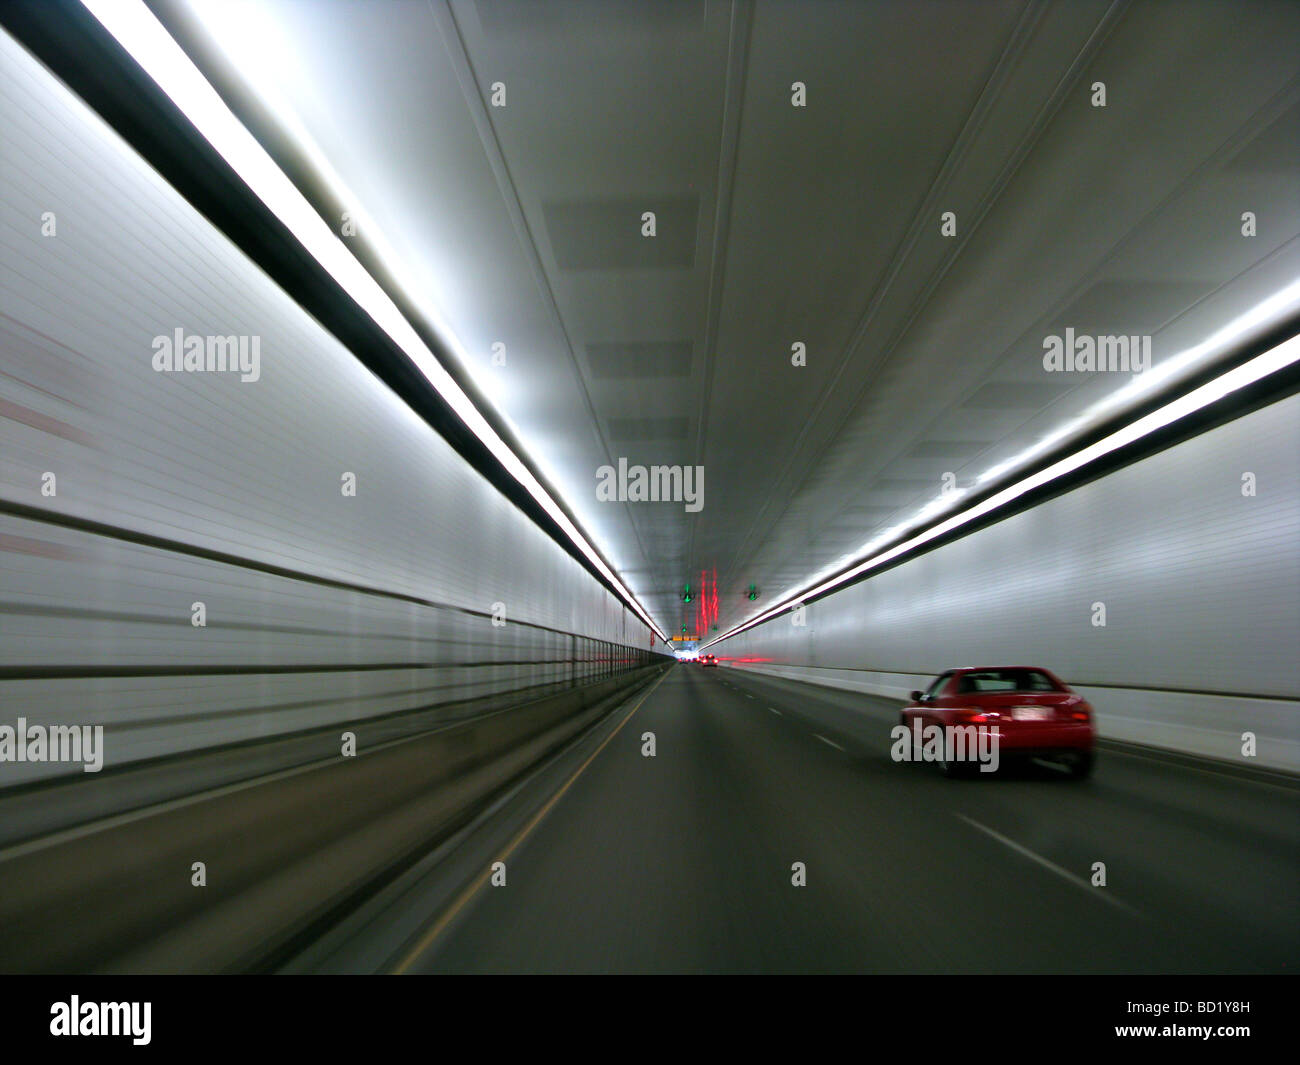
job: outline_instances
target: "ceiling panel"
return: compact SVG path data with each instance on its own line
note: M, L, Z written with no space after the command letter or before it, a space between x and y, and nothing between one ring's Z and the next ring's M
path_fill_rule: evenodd
M616 270L688 268L694 265L699 197L644 196L611 200L547 203L543 205L543 215L553 257L558 267L565 270Z

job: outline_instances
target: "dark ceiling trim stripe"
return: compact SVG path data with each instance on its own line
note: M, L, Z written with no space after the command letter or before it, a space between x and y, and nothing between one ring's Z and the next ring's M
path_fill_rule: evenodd
M826 598L965 537L1035 507L1220 426L1300 392L1300 361L1219 399L1200 410L1022 496L990 514L951 531L857 577L804 600L804 605ZM1045 455L1007 479L993 482L985 489L966 498L960 512L1082 450L1255 357L1300 334L1300 314L1296 314L1250 342L1240 345L1229 358L1192 376L1174 393L1159 394ZM953 514L943 514L903 533L894 542L902 542L948 520ZM793 605L744 630L748 632L785 617ZM861 563L861 559L838 570L843 574ZM723 641L744 633L722 636ZM889 549L889 544L880 546L881 553Z
M591 429L601 452L613 460L615 454L599 416L540 251L536 235L528 220L521 198L489 109L484 102L478 77L464 39L464 34L449 0L429 0L429 10L440 33L486 157L497 183L502 202L518 238L546 312L550 317L568 357L576 386L587 410ZM648 572L653 562L636 523L631 502L623 502L622 507Z
M0 5L0 24L95 111L178 192L450 444L463 458L551 537L622 604L622 596L480 440L465 425L394 342L297 241L153 81L77 0L8 0ZM376 270L376 260L359 247L353 251L397 305L417 333L495 429L544 486L548 484L427 325L419 319L390 276ZM320 181L301 164L285 166L284 145L263 145L332 228L344 207L328 205ZM555 492L551 495L578 528L582 528Z

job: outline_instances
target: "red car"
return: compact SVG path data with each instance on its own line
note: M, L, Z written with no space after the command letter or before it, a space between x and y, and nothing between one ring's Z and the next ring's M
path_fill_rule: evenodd
M901 710L900 724L906 728L910 738L920 743L927 735L936 739L952 737L953 727L976 726L965 730L967 740L980 730L990 733L997 726L997 754L992 763L1011 758L1036 758L1059 764L1077 778L1087 777L1093 767L1095 738L1092 709L1085 699L1045 668L1021 666L955 668L937 677L925 692L912 691L912 703ZM950 777L975 768L968 743L964 757L959 743L932 744L929 754L922 758L913 747L912 760L934 760ZM942 732L930 729L937 724Z
M700 657L700 662L702 666L709 667L717 667L718 663L716 655L712 654L707 654Z

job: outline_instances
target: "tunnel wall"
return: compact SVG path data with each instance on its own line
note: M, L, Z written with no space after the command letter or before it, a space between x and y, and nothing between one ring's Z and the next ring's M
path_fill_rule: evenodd
M6 35L0 34L0 675L0 723L104 725L108 765L428 707L538 694L627 671L651 657L652 634L616 597L511 503L190 206L80 101ZM256 381L231 371L158 371L153 360L179 328L183 337L237 337L258 354ZM80 764L0 763L0 786L81 770ZM355 496L343 493L346 474L356 477ZM204 605L206 625L195 626L196 602Z
M1101 736L1211 757L1300 772L1300 461L1300 397L1292 396L808 605L802 629L786 613L717 646L730 665L904 700L944 669L963 665L1039 664L1050 668L1090 699ZM1246 730L1257 734L1258 753L1252 761L1241 754ZM1256 495L1242 494L1245 473L1256 475ZM1105 605L1105 627L1093 624L1097 602Z

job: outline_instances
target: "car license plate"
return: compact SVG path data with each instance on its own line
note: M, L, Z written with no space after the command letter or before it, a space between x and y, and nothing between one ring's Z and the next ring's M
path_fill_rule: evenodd
M1050 713L1048 708L1033 706L1023 706L1013 708L1012 715L1013 719L1017 720L1032 721L1040 721L1049 719Z

